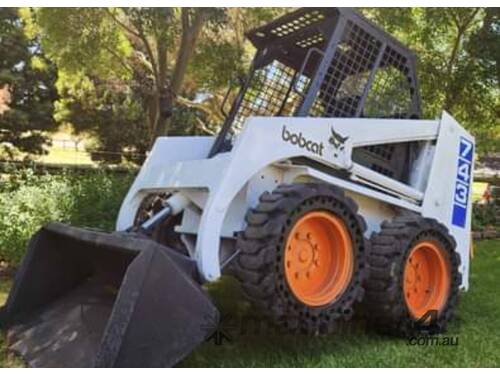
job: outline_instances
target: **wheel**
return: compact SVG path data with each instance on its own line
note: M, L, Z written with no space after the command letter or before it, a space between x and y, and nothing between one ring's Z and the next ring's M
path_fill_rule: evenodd
M445 226L432 219L428 219L417 216L404 216L395 218L392 222L383 222L381 231L371 237L371 250L368 259L370 270L369 277L366 281L366 295L365 302L372 325L381 331L398 335L413 335L423 331L427 333L436 333L443 332L454 313L457 304L461 277L459 270L460 260L459 254L455 251L456 243Z
M247 228L239 237L237 245L240 253L237 259L236 272L246 296L265 314L271 317L274 321L290 330L314 334L332 332L339 319L347 320L352 316L354 303L361 301L364 293L362 285L366 268L365 263L366 241L363 236L366 226L361 216L357 214L357 206L353 200L345 196L340 189L323 184L293 184L280 186L271 193L262 194L258 205L246 215Z

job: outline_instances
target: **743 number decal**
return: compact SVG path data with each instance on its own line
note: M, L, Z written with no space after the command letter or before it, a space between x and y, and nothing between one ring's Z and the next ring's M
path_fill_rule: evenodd
M452 224L464 228L466 223L468 199L469 199L469 193L471 186L471 177L473 153L473 143L462 137L459 144L459 153L456 179L452 215Z

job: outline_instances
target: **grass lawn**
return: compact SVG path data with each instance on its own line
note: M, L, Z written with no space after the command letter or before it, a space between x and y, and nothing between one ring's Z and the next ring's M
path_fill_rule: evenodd
M236 335L230 328L231 341L218 345L212 342L205 343L181 363L180 366L199 367L310 367L418 367L500 367L500 294L497 289L500 282L500 240L477 242L472 267L470 291L463 294L458 313L445 336L458 338L458 346L417 346L409 345L407 340L382 336L360 328L323 338L311 338L278 334L244 335ZM238 319L251 314L248 304L242 299L236 284L230 280L225 280L211 287L212 293L223 311ZM19 361L8 355L3 348L0 352L0 365L5 367L19 365ZM0 298L5 299L10 282L4 280L0 286ZM352 327L362 327L362 321L353 322Z
M0 336L0 367L22 367L22 361L14 356L13 354L7 352L5 342L5 335L2 333ZM11 280L7 279L3 277L0 277L0 304L3 305L7 298L9 290L11 286Z

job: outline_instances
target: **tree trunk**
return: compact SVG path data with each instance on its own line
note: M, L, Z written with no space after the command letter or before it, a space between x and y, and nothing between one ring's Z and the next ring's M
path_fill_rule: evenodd
M174 105L175 98L182 86L189 61L194 51L195 46L203 26L205 19L205 10L201 9L197 9L191 20L189 14L189 8L183 8L181 16L182 18L182 34L181 43L178 51L174 70L169 89L166 93L165 105L169 106L168 111L171 112ZM162 124L158 128L157 134L159 136L168 134L168 130L171 121L171 117L162 119Z
M154 102L155 100L154 114L151 115L154 120L153 135L151 142L151 146L157 136L165 135L165 116L162 116L162 106L165 106L165 102L163 99L166 93L167 79L167 46L164 40L156 40L157 63L158 75L157 74L155 85L155 93Z
M448 80L446 84L446 92L443 107L442 108L450 112L455 104L455 98L459 95L451 86L453 81L452 77L453 69L456 64L462 43L464 37L476 16L481 9L477 8L472 11L472 12L467 19L460 23L459 20L456 21L457 33L450 56L448 61L448 65L446 71L446 79Z

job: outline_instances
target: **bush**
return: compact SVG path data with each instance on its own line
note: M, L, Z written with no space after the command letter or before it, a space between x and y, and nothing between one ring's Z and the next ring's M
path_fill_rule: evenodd
M116 220L121 203L125 196L133 180L133 174L117 174L100 172L90 174L83 177L74 177L69 179L73 185L72 192L73 205L69 221L72 225L79 226L85 226L109 231L114 229Z
M133 179L132 174L115 174L108 172L91 172L85 175L66 173L59 175L46 175L36 176L30 169L15 172L2 180L0 184L0 259L14 266L18 264L25 253L28 242L32 235L42 226L51 221L58 221L67 223L77 226L93 227L105 230L112 230L121 203Z
M487 228L498 227L499 225L497 218L497 211L499 210L498 206L494 203L490 203L486 204L473 204L472 219L472 230L478 231L483 230Z

